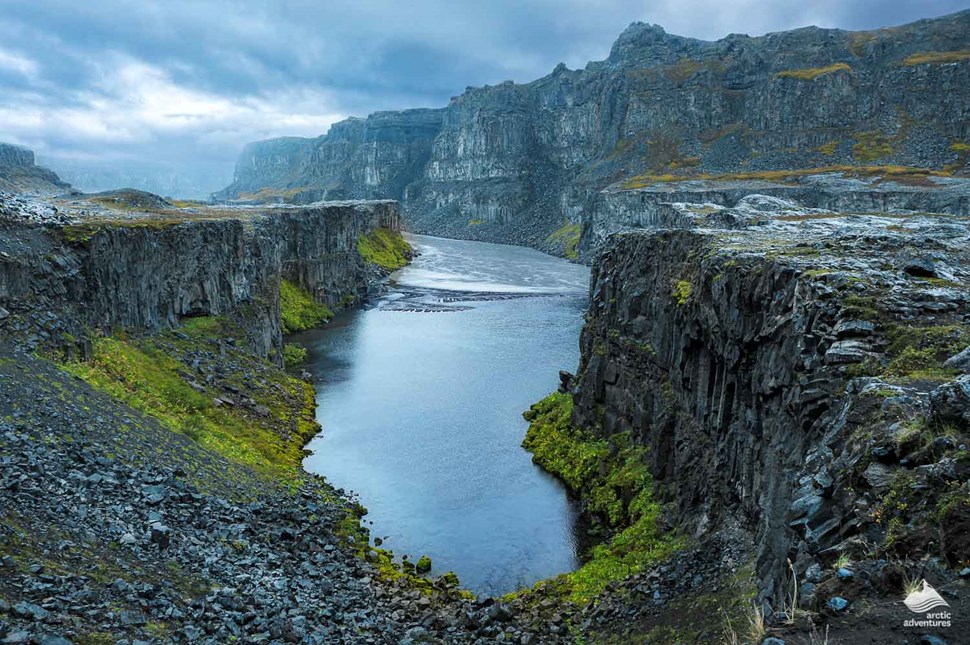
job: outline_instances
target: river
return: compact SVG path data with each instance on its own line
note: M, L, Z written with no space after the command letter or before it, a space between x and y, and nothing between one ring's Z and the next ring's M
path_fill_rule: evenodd
M421 253L411 265L393 275L388 292L366 309L342 313L325 327L292 338L309 349L309 371L315 375L319 421L324 429L310 444L305 469L325 476L333 485L355 492L368 511L370 531L398 554L431 556L435 575L454 570L465 587L479 594L502 594L577 567L577 511L559 482L534 465L520 444L528 427L520 413L557 387L559 369L575 371L579 359L578 338L587 299L589 269L526 248L415 236L409 238Z

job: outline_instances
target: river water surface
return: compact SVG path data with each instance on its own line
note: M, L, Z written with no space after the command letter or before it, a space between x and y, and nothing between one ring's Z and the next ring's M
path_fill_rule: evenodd
M305 469L325 476L333 485L354 491L367 508L372 536L384 538L384 546L414 559L423 554L432 557L435 575L455 570L465 587L484 595L504 593L577 567L576 513L561 484L535 466L520 444L528 427L520 413L557 387L559 369L575 371L578 361L578 338L587 297L589 269L525 248L416 236L410 239L422 254L408 267L393 275L390 291L369 309L342 313L326 327L294 338L309 349L310 370L316 375L318 418L324 431L310 443Z

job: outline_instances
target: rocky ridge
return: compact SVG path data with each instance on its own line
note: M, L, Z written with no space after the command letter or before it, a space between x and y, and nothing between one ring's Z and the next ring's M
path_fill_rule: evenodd
M668 34L658 26L634 23L618 38L608 58L573 71L560 64L550 75L527 84L506 83L467 90L440 110L386 112L337 124L328 135L314 139L287 138L251 144L239 159L234 183L216 196L222 199L305 200L326 194L400 199L407 224L414 232L530 245L564 254L562 239L549 236L565 225L579 225L593 209L603 221L599 190L643 173L685 179L698 175L865 166L924 168L946 174L965 173L970 154L967 129L968 11L882 30L855 32L811 27L756 37L734 34L712 43Z

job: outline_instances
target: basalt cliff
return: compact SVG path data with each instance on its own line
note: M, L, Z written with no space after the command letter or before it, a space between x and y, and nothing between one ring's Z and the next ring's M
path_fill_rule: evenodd
M250 144L238 160L234 183L216 196L220 199L303 201L326 198L391 198L400 200L405 221L413 231L447 236L525 244L574 256L581 228L586 249L600 240L585 240L590 221L616 231L625 224L604 202L601 190L732 174L742 195L758 191L742 183L768 171L802 169L880 176L897 166L948 176L965 171L970 154L967 88L970 84L970 11L902 26L860 33L813 27L755 37L734 34L713 43L667 34L659 26L634 23L618 38L608 58L573 71L560 64L550 75L527 84L506 83L468 90L441 109L384 112L335 124L329 133L315 139L286 138Z

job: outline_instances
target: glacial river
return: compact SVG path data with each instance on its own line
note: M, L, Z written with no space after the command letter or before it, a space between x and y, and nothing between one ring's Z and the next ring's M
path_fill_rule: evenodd
M305 469L325 476L334 485L356 493L367 508L372 537L380 537L396 555L408 554L412 561L425 554L432 558L434 575L454 570L464 586L480 594L502 594L577 567L576 510L559 482L536 467L520 445L527 428L521 412L557 387L559 369L575 371L578 361L578 339L587 297L589 269L525 248L416 236L410 239L422 254L408 267L394 274L389 292L365 310L342 313L326 327L294 338L310 350L308 369L316 376L318 419L324 431L310 443Z

